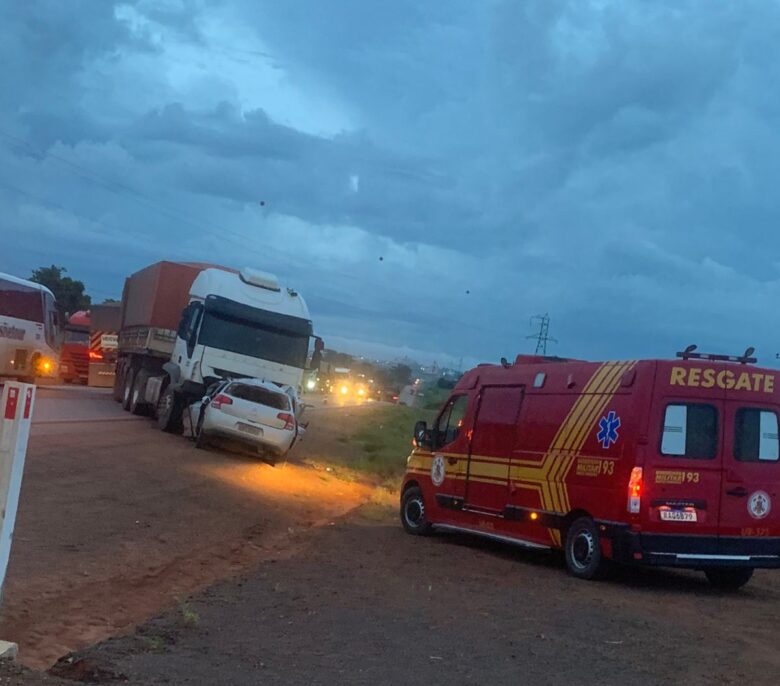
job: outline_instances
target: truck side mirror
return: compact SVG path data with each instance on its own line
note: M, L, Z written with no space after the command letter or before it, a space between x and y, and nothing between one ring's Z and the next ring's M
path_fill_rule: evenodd
M189 322L190 306L186 306L182 312L181 318L177 330L177 334L180 339L186 340L187 338L188 326Z
M324 341L319 337L314 337L314 348L311 359L309 363L308 368L312 370L318 370L321 365L322 357L322 353L324 349Z
M427 427L427 423L423 420L416 422L414 429L414 441L416 446L422 448L426 447L431 449L432 445L430 434Z

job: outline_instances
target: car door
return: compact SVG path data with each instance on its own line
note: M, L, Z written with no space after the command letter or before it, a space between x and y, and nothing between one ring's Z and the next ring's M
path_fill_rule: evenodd
M523 397L524 387L520 385L506 386L483 386L478 397L469 454L466 482L465 507L494 514L502 514L507 504L510 459L515 445L518 419Z
M761 554L777 543L766 539L780 536L780 445L778 438L778 407L770 404L735 401L728 401L725 406L729 420L724 443L724 462L720 514L720 554ZM743 537L756 538L755 544L746 546Z
M651 439L650 458L644 476L642 500L643 542L648 549L672 553L716 554L720 507L724 405L720 399L698 399L682 396L668 396L659 399L653 409L651 419L651 432L655 426L657 441L653 447Z
M466 424L469 402L469 394L457 394L450 398L440 413L432 429L433 453L431 468L431 478L438 505L458 509L462 508L465 489L465 479L467 468L469 438Z

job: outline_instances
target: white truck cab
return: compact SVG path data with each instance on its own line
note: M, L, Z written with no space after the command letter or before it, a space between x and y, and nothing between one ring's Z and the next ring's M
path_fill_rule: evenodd
M273 275L250 269L242 270L237 280L235 274L218 269L206 269L197 276L190 290L191 299L183 315L170 361L177 366L182 380L208 385L210 380L232 377L249 377L269 380L294 387L300 392L307 359L312 326L308 309L302 296L292 289L281 287Z
M156 415L160 429L176 432L181 426L183 409L202 397L210 386L222 380L238 378L252 378L292 387L300 395L308 367L317 368L323 342L314 336L309 312L303 297L295 290L284 286L271 274L248 268L238 271L205 264L160 262L128 277L123 298L123 327L120 332L115 397L128 410L136 414L151 413ZM314 339L314 354L309 365L309 348Z

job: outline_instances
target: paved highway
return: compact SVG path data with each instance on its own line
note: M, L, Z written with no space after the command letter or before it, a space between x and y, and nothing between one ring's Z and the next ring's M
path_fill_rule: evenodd
M43 386L37 388L33 420L33 424L44 424L66 422L107 421L124 421L141 419L123 411L120 405L110 400L111 389L103 389L64 385L62 386Z

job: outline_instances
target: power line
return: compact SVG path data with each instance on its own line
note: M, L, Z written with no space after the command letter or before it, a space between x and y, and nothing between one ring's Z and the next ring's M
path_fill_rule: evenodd
M547 352L547 342L558 343L557 339L549 336L550 317L546 312L544 315L536 315L530 318L531 325L535 321L539 321L539 331L535 334L525 337L528 339L536 339L537 342L535 352L536 355L546 356Z
M166 217L186 224L208 235L216 235L221 242L229 242L239 248L244 254L248 252L267 260L270 252L281 257L282 253L266 243L258 247L253 246L254 239L233 230L217 227L208 227L175 210L160 205L149 195L117 180L108 180L86 167L50 151L37 147L20 137L0 129L0 136L24 147L40 157L47 157L66 166L81 179L94 183L121 197L129 196L137 203L153 210ZM53 202L37 198L33 194L6 183L0 182L5 187L43 203L51 205L97 225L102 229L110 226ZM362 288L371 286L381 293L387 292L388 284L375 282L348 271L336 271L331 268L331 272L358 284ZM132 234L131 231L118 229L121 233ZM265 201L258 200L260 207L265 206Z

